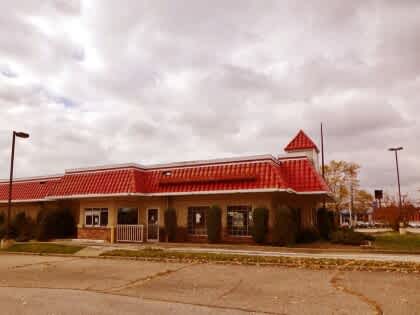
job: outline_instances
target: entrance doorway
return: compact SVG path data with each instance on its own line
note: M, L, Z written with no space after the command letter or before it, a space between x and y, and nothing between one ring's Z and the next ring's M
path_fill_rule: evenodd
M159 240L159 213L158 209L148 209L147 214L147 241L151 242L155 241L155 242Z

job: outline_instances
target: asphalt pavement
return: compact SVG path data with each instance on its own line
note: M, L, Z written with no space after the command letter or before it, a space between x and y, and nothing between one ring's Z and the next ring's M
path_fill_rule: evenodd
M280 267L184 263L154 262L114 259L1 254L0 259L0 302L2 314L132 314L288 314L420 314L420 276L416 274L356 271L314 270Z

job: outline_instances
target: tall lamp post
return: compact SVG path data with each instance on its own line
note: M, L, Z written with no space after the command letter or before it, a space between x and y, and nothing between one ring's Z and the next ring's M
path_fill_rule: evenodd
M9 240L10 238L10 223L11 213L12 193L13 171L14 167L15 142L16 138L16 137L23 138L29 138L29 134L28 133L20 132L13 131L12 149L11 156L10 174L9 183L8 205L7 217L6 232L6 236Z
M402 200L401 196L400 179L399 168L398 155L398 151L404 150L403 149L403 147L396 147L394 148L390 148L387 150L394 152L395 154L396 165L397 175L398 187L399 205L399 218L401 221L402 209Z

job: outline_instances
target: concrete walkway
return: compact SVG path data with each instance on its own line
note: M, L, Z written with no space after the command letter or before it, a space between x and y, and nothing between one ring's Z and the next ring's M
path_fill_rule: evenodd
M409 262L420 263L420 255L407 255L385 254L363 253L337 253L333 252L329 253L315 253L289 252L279 252L275 251L271 252L265 251L238 250L226 249L192 248L171 248L167 250L172 251L187 252L206 253L229 254L239 255L256 256L279 257L311 258L332 259L355 260L380 261Z
M87 247L76 254L78 256L98 256L108 251L119 249L126 250L139 250L152 247L162 249L168 251L180 252L201 253L230 254L234 255L255 256L278 257L306 258L325 259L335 259L352 260L373 261L396 262L405 262L420 263L420 255L407 254L360 252L338 252L325 250L318 252L305 252L301 250L293 251L293 249L267 251L269 250L223 248L213 247L204 247L194 246L186 247L183 245L178 247L173 244L169 247L165 244L106 244L107 243L99 244L80 243L73 240L72 244L85 245Z

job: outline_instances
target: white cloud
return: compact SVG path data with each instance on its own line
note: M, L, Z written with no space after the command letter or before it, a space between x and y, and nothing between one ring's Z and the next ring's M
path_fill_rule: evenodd
M393 157L386 150L388 146L403 145L405 149L400 155L403 190L414 196L420 185L420 149L416 140L419 133L420 69L418 40L420 4L414 1L352 1L333 4L329 1L237 1L219 2L158 0L154 1L127 1L124 6L117 2L89 1L47 1L40 5L27 0L0 4L0 144L0 165L8 165L11 129L31 132L31 139L18 142L16 174L22 176L61 172L66 168L117 162L137 162L148 163L260 153L278 154L298 129L303 128L318 141L320 120L326 123L327 158L351 160L362 165L362 184L369 189L384 187L391 191L396 190ZM0 169L0 177L7 177L8 166Z

